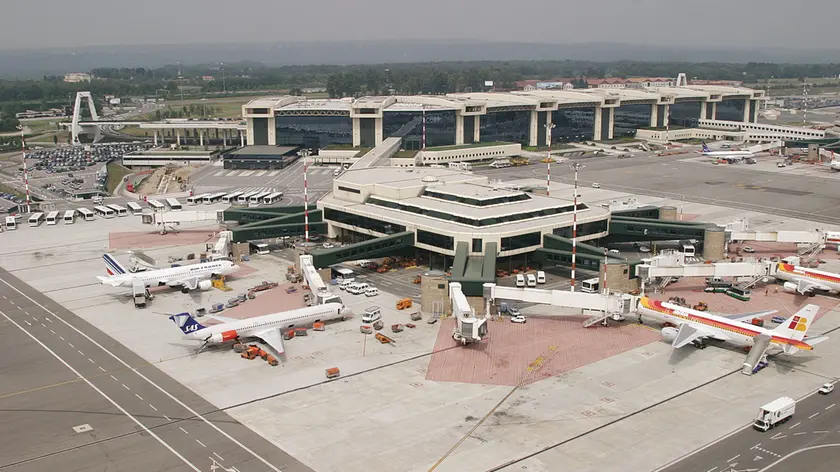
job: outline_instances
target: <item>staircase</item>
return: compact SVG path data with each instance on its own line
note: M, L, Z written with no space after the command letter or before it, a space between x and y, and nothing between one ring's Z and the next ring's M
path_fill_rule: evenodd
M825 245L821 242L817 242L812 244L805 248L799 250L798 253L801 259L800 264L803 265L807 264L813 261L820 252L824 249Z
M659 285L659 287L664 289L668 285L674 281L674 277L672 276L665 276L661 281Z
M766 276L764 275L758 275L746 281L742 282L735 287L742 290L747 290L753 287L761 280Z
M610 316L609 313L604 312L589 318L583 322L583 328L587 328L596 324L602 322Z

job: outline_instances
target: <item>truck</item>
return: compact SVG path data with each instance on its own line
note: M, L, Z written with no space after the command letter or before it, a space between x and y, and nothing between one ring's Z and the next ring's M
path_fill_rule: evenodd
M765 432L779 424L787 422L793 415L795 411L796 401L788 397L781 397L761 407L758 414L754 420L753 427L758 430Z
M147 300L151 299L153 297L147 288L146 288L144 283L139 281L135 281L133 285L133 296L134 306L137 308L145 308L147 304Z

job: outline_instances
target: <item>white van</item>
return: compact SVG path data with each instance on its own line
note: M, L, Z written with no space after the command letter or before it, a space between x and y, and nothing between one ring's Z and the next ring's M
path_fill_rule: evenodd
M350 286L354 284L354 279L348 279L350 280L346 280L342 281L339 285L340 290L347 290L349 286Z
M378 294L378 289L374 287L370 287L365 291L365 295L368 297L377 296Z
M527 282L527 286L530 287L536 287L537 283L537 280L534 274L527 274L526 276Z
M544 271L538 271L536 277L536 281L538 284L542 284L546 283L546 276Z
M490 165L490 167L495 168L504 168L509 167L511 166L511 162L507 159L500 159L493 161Z
M361 319L362 323L371 323L380 319L381 319L381 311L380 307L376 306L372 306L365 309Z
M517 274L516 277L516 287L525 287L525 278L523 274Z
M347 287L346 291L352 294L361 294L366 292L368 288L370 288L369 284L365 283L356 283Z

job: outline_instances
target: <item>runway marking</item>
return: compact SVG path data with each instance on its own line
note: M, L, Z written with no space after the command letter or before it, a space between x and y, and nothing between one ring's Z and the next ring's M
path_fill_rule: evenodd
M169 422L171 422L171 419L166 415L164 415L164 418Z
M179 426L179 429L183 432L188 435L189 434L184 428Z
M793 429L801 424L801 422L797 422L797 423L789 427L789 429Z
M98 388L89 380L57 354L37 338L1 311L0 310L0 314L26 334L65 366L78 377L82 379L88 386L98 393L151 436L193 470L197 472L201 472L199 468L192 463L136 418L123 408L115 401Z
M43 323L39 323L43 326L42 327L46 328L46 325Z
M759 447L757 445L752 448L751 449L751 450L755 449L764 453L772 455L776 457L781 457L780 455L766 449Z
M767 471L771 469L780 463L789 458L798 454L812 450L829 447L840 447L840 444L833 443L835 444L825 444L808 447L796 450L788 454L783 457L778 455L775 456L780 458L779 459L763 468L758 472L763 472Z
M15 306L17 306L15 302L11 300L9 300L9 304L10 303Z
M807 418L810 419L811 419L819 415L819 412L817 412Z
M207 446L198 439L196 439L196 442L203 447L206 448Z
M825 406L825 410L828 410L835 406L835 404L832 404L826 407Z
M51 323L53 322L49 317L45 317L45 319L46 321Z
M27 325L31 327L32 325L29 321L25 320L23 320Z
M808 433L806 432L796 432L798 433L793 433L794 436L799 435L804 435Z
M106 372L106 371L103 367L99 366L97 366L102 372Z
M151 404L148 405L155 411L158 411L158 409Z
M64 337L59 335L59 338L63 341L66 339L62 338Z
M118 381L118 380L114 375L110 375L110 376L114 381Z
M84 353L82 351L78 350L77 351L80 355L84 356Z
M775 436L770 438L773 440L778 439L782 439L788 436L786 435L781 435L781 433L780 433Z
M71 343L68 342L68 344L71 348L75 348L75 346Z
M206 424L236 445L261 462L271 470L275 472L282 472L274 465L241 442L233 437L222 429L166 390L161 387L136 369L131 366L119 357L70 323L18 289L1 277L0 280L3 283L61 322L73 330L116 360L169 398L187 411L192 415ZM161 440L171 451L178 453ZM194 470L199 471L195 466L190 463L189 464ZM177 456L187 462L185 458L179 454Z
M125 389L130 391L130 388L123 383L122 385Z
M93 364L95 364L95 362L90 358L88 358L89 362Z
M728 462L728 463L733 461L739 457L740 457L741 454L737 454L737 455L727 460L726 462Z
M717 467L718 466L714 467L706 471L707 472L713 472L719 468Z
M812 433L817 434L825 434L829 433L829 431L825 431L819 430L821 431L815 431Z
M214 455L220 459L222 461L224 461L224 458L220 456L220 455L215 452L213 452L213 456Z
M54 336L56 334L54 330L50 329L51 332Z

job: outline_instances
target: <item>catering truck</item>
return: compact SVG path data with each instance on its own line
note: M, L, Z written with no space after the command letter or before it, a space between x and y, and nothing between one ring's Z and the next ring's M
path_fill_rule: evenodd
M765 432L779 424L787 422L793 415L795 411L796 401L788 397L781 397L761 407L753 425L755 429Z

